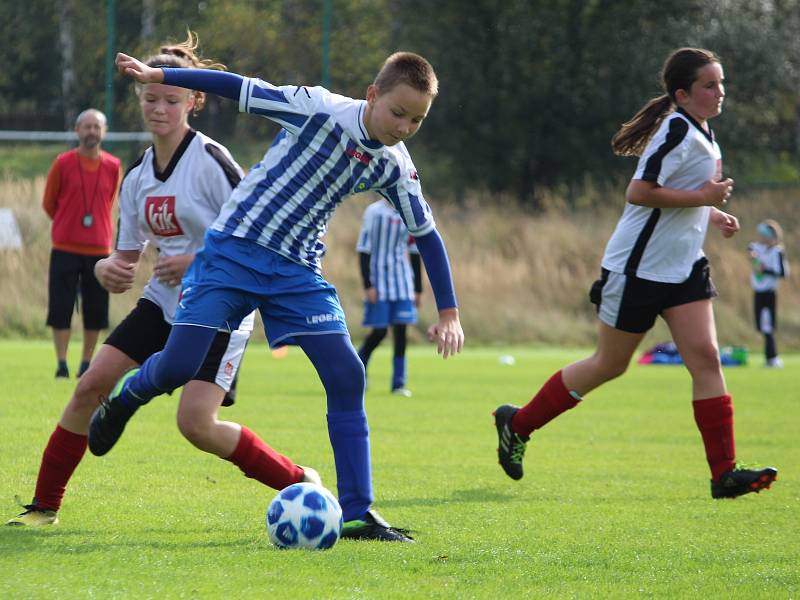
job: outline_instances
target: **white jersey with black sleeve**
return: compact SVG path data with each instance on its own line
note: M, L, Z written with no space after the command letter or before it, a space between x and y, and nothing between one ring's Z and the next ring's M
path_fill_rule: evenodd
M205 232L218 215L221 207L241 179L243 172L226 148L198 131L190 130L176 150L167 168L162 172L157 171L154 150L152 146L130 167L123 180L120 191L117 251L143 251L148 243L153 244L162 256L174 256L194 253L202 246ZM167 286L152 276L144 289L143 296L161 307L166 322L173 323L181 286Z
M709 206L682 208L650 208L626 203L623 213L606 247L601 266L607 270L657 282L680 283L687 279L695 262L704 255L703 248L710 212ZM698 190L710 180L718 180L722 174L721 152L711 132L705 130L685 112L678 110L667 116L649 142L640 159L633 179L655 182L660 186L675 189Z
M334 210L347 197L355 193L372 190L383 196L395 207L411 235L418 237L433 231L435 226L430 208L423 197L417 172L404 144L400 143L389 147L369 139L363 120L366 102L334 94L321 87L274 86L259 79L244 78L239 99L240 110L271 119L283 128L260 162L250 171L225 205L212 228L223 233L253 241L293 261L307 266L318 272L325 247L321 240Z
M414 300L414 276L408 256L411 253L418 253L414 241L396 210L383 199L369 205L365 210L356 250L370 255L370 282L376 289L378 300L385 301Z

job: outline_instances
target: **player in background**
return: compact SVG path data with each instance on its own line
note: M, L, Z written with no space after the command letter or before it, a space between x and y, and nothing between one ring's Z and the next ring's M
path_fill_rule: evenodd
M764 336L765 367L781 368L784 364L778 355L774 336L777 323L777 310L776 295L779 279L787 277L788 271L788 263L785 258L782 242L783 233L779 224L775 220L767 219L756 226L758 241L751 243L748 248L752 262L751 285L754 292L754 308L756 329Z
M588 392L624 373L636 348L659 315L664 319L691 375L694 417L701 434L711 474L711 494L713 498L735 497L769 487L778 474L774 468L756 470L737 468L733 426L733 404L722 373L711 298L717 295L702 248L709 224L717 228L728 239L740 229L737 218L720 210L733 191L733 181L722 176L721 154L707 121L719 115L725 95L723 69L717 56L706 50L682 47L667 58L661 74L664 94L649 101L614 137L611 144L616 154L640 156L637 169L626 191L626 207L604 251L601 277L591 288L590 296L598 311L598 339L595 354L555 373L523 408L503 404L494 412L499 441L499 463L510 478L519 480L523 475L522 460L530 435L563 412L576 406Z
M421 291L421 261L414 239L408 235L408 231L399 214L387 200L383 199L370 204L365 211L357 246L360 264L360 270L365 293L363 326L372 328L359 349L358 354L366 370L372 353L387 335L388 327L392 325L393 343L393 354L391 388L392 394L409 397L413 394L406 386L407 364L405 355L407 340L406 326L416 323Z
M131 290L140 256L149 242L158 248L159 254L153 273L136 306L112 332L81 379L44 451L32 503L8 525L54 525L69 480L84 455L90 420L101 396L107 396L118 379L129 369L139 365L165 345L179 298L181 277L203 241L203 235L243 174L226 148L189 126L188 115L202 110L205 94L161 84L136 86L145 125L152 134L152 144L128 170L121 189L119 230L116 251L96 265L97 280L113 294ZM210 346L183 391L178 408L178 427L186 438L198 448L234 462L244 474L276 489L304 480L319 482L319 476L311 469L304 470L273 450L246 427L217 419L217 411L233 382L253 324L252 314L239 329L231 332L211 332ZM163 46L159 54L148 59L147 64L175 67L222 67L195 56L196 41L190 33L186 43Z
M136 374L126 377L103 410L96 411L90 430L90 444L105 452L112 447L135 411L152 398L189 380L218 327L234 329L246 314L259 308L271 347L298 344L313 364L326 391L328 429L336 466L338 493L345 523L343 537L406 542L412 539L389 525L371 507L373 498L368 426L364 406L365 370L352 344L336 289L320 275L320 262L325 249L321 240L334 209L346 198L358 192L376 190L397 208L419 249L429 275L439 311L439 320L427 330L444 359L462 349L463 337L447 253L422 192L416 170L403 142L418 130L439 88L432 66L419 55L398 52L387 59L362 101L336 95L321 87L275 86L261 80L218 71L152 68L122 53L116 58L119 71L144 83L162 83L207 91L238 100L240 111L268 117L283 128L260 162L242 180L205 237L205 244L183 281L183 297L165 350L147 360Z

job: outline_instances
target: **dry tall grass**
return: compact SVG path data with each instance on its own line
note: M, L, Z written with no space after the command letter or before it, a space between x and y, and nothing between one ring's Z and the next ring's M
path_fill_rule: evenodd
M599 272L599 260L622 207L621 197L608 197L606 208L580 211L574 214L555 209L548 214L533 216L511 206L486 205L477 200L463 208L432 201L437 222L449 249L468 344L557 344L584 346L593 344L595 324L593 308L588 301L588 288ZM782 285L779 295L779 348L800 350L800 244L798 240L800 217L793 209L795 192L767 191L736 195L730 210L741 219L743 232L732 240L723 240L716 231L710 233L706 247L720 296L715 305L721 344L745 344L758 354L762 342L752 326L747 243L753 239L755 223L772 216L785 226L788 257L796 259L797 270ZM25 246L22 251L0 250L0 277L3 292L0 298L0 336L49 336L45 327L47 267L49 252L49 223L39 204L45 179L28 180L7 179L0 182L0 207L12 207L19 223ZM338 287L355 338L361 338L361 291L355 247L362 211L373 198L362 195L346 202L336 213L326 240L329 249L325 261L325 276ZM426 285L420 324L411 339L421 340L425 327L436 317L433 299ZM112 323L118 323L136 301L133 293L112 297ZM662 323L649 335L647 343L670 338ZM149 258L139 271L139 285L143 285L149 272Z

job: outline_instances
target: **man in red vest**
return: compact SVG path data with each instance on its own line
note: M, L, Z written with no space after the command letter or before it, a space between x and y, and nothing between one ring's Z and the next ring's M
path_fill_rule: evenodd
M81 376L89 366L101 329L108 328L109 295L94 276L94 265L100 259L109 255L112 249L112 209L122 178L120 159L99 148L107 130L105 114L95 109L87 109L77 116L75 129L80 143L77 148L61 154L54 161L48 174L42 206L52 221L52 246L49 275L49 293L47 323L52 329L58 365L55 377L70 377L66 359L71 330L71 317L80 287L84 331L82 360L77 375Z

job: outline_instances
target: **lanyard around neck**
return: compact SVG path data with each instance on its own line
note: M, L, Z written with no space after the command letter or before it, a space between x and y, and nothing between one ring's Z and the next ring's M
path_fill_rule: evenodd
M93 208L98 189L101 176L102 166L102 157L99 158L100 162L98 166L94 190L90 198L91 202L87 201L83 171L80 155L77 155L78 161L79 172L81 183L81 188L85 215L90 215L91 211L90 208Z

